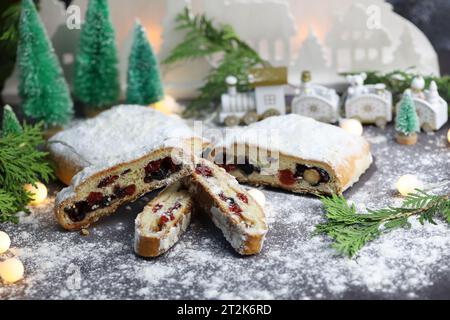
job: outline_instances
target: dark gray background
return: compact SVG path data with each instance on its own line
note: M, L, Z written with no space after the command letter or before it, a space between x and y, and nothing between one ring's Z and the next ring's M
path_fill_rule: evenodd
M450 11L450 0L387 0L393 5L396 12L410 20L424 32L430 40L438 53L442 74L450 74L450 37L449 33L450 27L450 21L449 17Z

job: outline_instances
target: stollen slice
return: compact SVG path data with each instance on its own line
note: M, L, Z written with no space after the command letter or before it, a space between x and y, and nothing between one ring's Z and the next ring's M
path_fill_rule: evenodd
M186 230L190 222L193 208L193 199L182 183L176 182L165 189L145 207L135 220L135 241L134 246L136 254L142 257L148 258L157 257L165 253L176 244L181 236Z
M188 182L189 189L194 198L194 205L200 208L210 216L214 224L220 229L227 240L236 251L242 255L252 255L260 253L262 249L264 241L268 228L265 219L265 214L263 209L247 192L237 181L234 177L230 175L223 169L211 162L205 159L195 158L194 163L195 168Z

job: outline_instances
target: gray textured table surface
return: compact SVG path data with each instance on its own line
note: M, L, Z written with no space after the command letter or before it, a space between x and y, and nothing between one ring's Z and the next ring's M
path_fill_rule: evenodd
M412 230L398 230L382 237L363 249L358 257L352 260L337 256L329 246L329 240L323 237L312 237L314 226L324 218L320 202L312 197L290 194L273 190L264 190L268 200L267 212L270 228L263 252L259 256L242 258L235 254L221 234L207 218L200 216L194 217L192 224L177 246L161 258L150 260L144 260L135 256L132 247L135 215L145 202L144 199L95 225L88 237L65 232L57 225L53 217L53 195L46 204L34 209L32 215L24 217L19 225L0 225L12 237L12 251L24 261L26 272L25 279L14 285L0 286L0 299L192 299L201 298L214 299L241 298L245 299L404 298L450 298L450 229L445 222L439 221L437 226L429 225L421 226L414 220ZM394 142L392 128L385 131L372 127L365 127L365 135L372 144L375 162L359 183L345 194L363 210L363 205L375 208L398 204L401 200L394 191L394 183L402 174L415 173L438 193L448 192L449 188L438 184L450 180L450 148L446 140L447 128L433 135L421 135L419 144L411 147L400 146Z

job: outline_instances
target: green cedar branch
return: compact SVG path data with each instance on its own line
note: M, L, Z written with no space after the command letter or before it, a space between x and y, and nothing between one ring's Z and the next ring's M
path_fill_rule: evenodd
M29 193L24 190L23 186L26 184L33 184L38 181L48 182L53 176L53 169L46 160L47 153L38 150L38 147L44 144L44 140L42 134L42 125L34 126L29 126L25 125L23 129L23 133L19 135L8 135L0 139L0 222L4 222L8 221L17 222L15 214L20 211L27 211L26 207L31 199Z
M196 115L206 110L212 110L219 100L221 95L228 90L225 81L226 77L231 75L235 76L239 79L238 86L238 90L249 90L248 77L249 69L259 66L269 66L269 63L261 58L256 51L252 49L249 45L240 39L231 26L227 25L222 25L216 26L213 20L208 18L204 15L193 16L190 9L186 8L183 12L178 15L177 20L177 30L186 32L184 40L174 48L170 55L162 62L165 64L171 64L183 61L199 58L215 58L220 57L217 68L213 69L206 79L204 86L199 89L199 97L192 101L188 106L185 115L190 116Z
M316 226L316 234L328 235L333 241L332 247L336 249L339 253L349 257L353 257L369 242L394 229L410 227L409 218L413 216L417 216L421 224L428 222L435 225L435 219L440 217L445 218L450 225L450 196L442 196L432 195L417 189L417 193L409 195L405 198L402 207L390 207L378 210L368 210L368 213L362 214L357 212L355 205L349 205L346 199L342 196L322 197L321 200L324 206L326 213L327 222Z

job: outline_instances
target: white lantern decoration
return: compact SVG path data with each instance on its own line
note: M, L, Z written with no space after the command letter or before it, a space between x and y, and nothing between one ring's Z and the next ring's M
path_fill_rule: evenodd
M22 279L24 275L24 267L21 261L17 258L11 258L9 259L4 261L0 263L0 276L3 280L4 282L9 283L14 283Z
M361 123L361 122L356 119L342 119L340 122L340 127L344 130L351 134L353 134L357 136L362 136L363 132L363 127Z
M32 200L30 201L29 205L33 206L38 205L44 202L47 197L48 193L47 189L45 185L39 182L36 182L34 186L30 184L25 185L24 187L25 191L29 192L31 195Z
M404 196L415 193L418 189L422 189L423 187L423 183L414 175L409 174L401 177L399 179L396 184L396 187L400 194Z
M11 242L10 238L8 234L2 231L0 231L0 254L2 254L9 250Z

